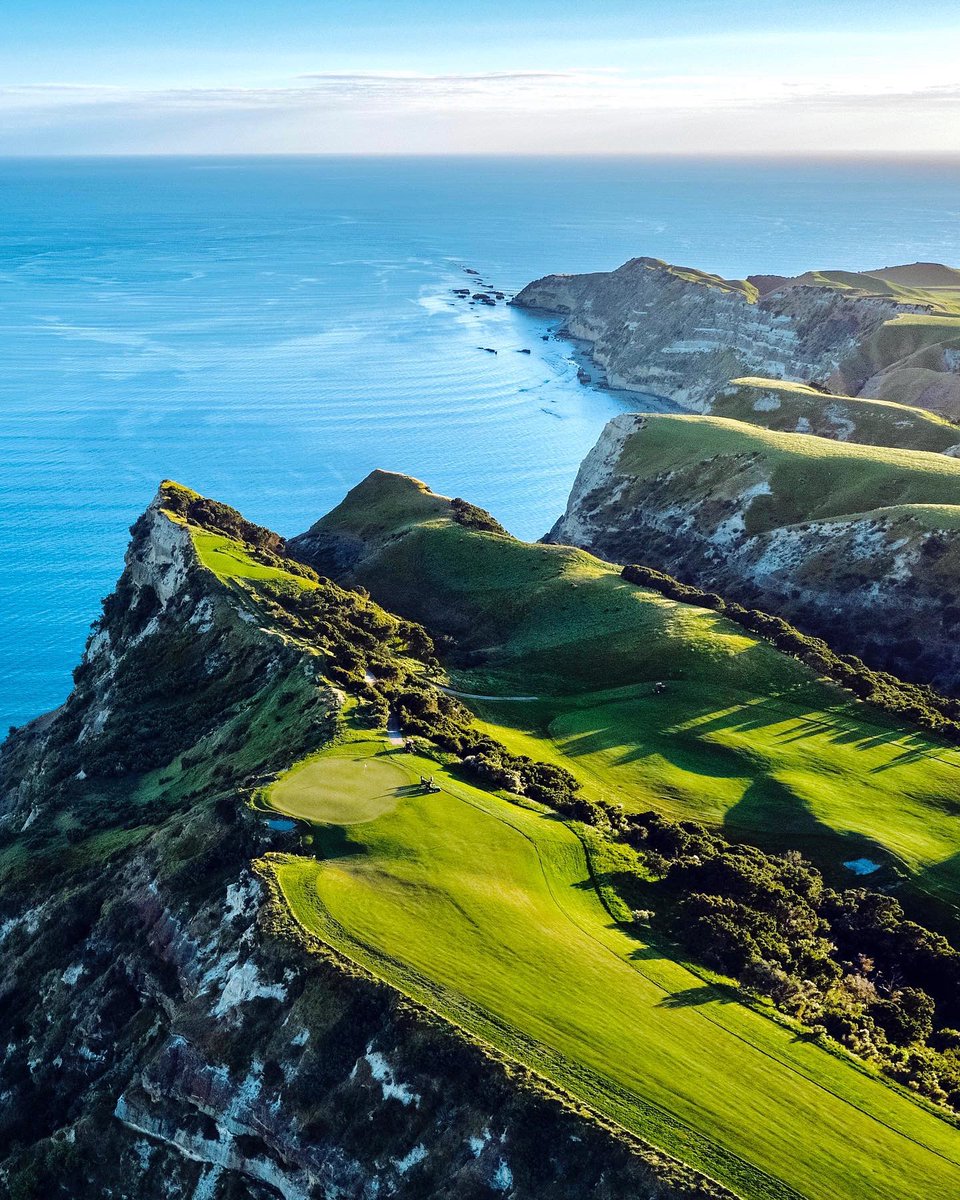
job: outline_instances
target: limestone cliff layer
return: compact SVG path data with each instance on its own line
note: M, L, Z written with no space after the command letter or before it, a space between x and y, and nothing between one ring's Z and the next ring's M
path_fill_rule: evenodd
M815 382L834 392L915 403L952 416L960 415L960 317L936 312L935 302L921 302L919 292L872 294L837 282L829 275L767 281L763 292L752 282L729 280L641 256L613 271L578 275L549 275L526 286L514 299L519 306L563 313L566 333L591 344L591 352L613 386L661 395L695 411L709 412L713 398L731 379L745 375Z
M955 596L960 565L960 529L952 507L929 503L903 503L817 517L801 510L797 495L779 494L783 455L758 453L755 443L744 441L743 452L697 452L672 460L667 468L645 466L647 429L669 419L626 413L610 422L581 466L565 511L545 540L579 546L613 562L645 564L728 599L779 614L808 633L824 637L837 651L857 654L873 666L954 694L960 694L960 611Z

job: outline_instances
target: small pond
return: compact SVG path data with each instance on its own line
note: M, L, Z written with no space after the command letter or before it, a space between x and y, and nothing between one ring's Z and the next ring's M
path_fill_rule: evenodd
M861 876L871 874L880 869L881 864L874 861L865 857L844 862L844 867L856 874Z

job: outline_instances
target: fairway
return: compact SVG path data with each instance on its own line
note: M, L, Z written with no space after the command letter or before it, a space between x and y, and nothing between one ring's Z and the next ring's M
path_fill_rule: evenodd
M840 705L816 710L785 695L759 698L730 690L705 697L701 686L677 681L661 696L651 695L649 686L544 698L528 705L488 700L468 701L486 731L514 752L564 765L582 781L586 797L618 802L631 812L655 807L678 819L689 818L724 827L733 838L744 838L774 850L800 846L838 883L851 882L841 863L862 854L885 861L887 855L916 877L918 885L954 907L960 883L956 853L960 812L960 755L879 720L872 726L863 719L868 713ZM487 688L495 681L488 671L483 678Z
M960 1192L960 1133L877 1079L727 998L665 955L661 947L638 939L614 923L593 885L582 844L570 828L550 815L518 807L438 772L444 791L437 795L408 795L377 819L340 832L322 824L315 829L317 858L287 857L274 864L283 894L299 922L390 982L551 1079L620 1124L711 1174L745 1197L882 1200ZM356 744L340 748L343 772L364 779L364 750ZM405 754L402 772L435 772L435 765ZM362 807L367 785L357 784Z
M351 757L326 753L291 770L276 783L269 793L269 805L282 814L315 823L346 824L368 821L392 809L403 791L411 786L410 774L402 770L389 758L368 754Z
M482 665L455 671L451 686L467 694L539 697L522 703L465 699L488 732L515 753L560 764L577 776L586 797L702 821L772 850L801 849L839 888L855 881L842 864L866 856L887 868L872 883L894 883L894 873L904 875L931 919L960 920L960 752L866 705L714 611L683 604L625 582L616 568L582 551L558 545L536 545L462 527L426 503L421 483L375 473L319 524L326 531L353 530L371 500L376 512L389 505L396 526L379 533L352 577L392 610L454 634L464 646L477 650ZM812 457L885 453L794 434L788 442ZM960 485L958 462L943 456L890 451L910 463L921 460L936 477L941 468ZM909 512L938 526L960 509L914 505ZM690 418L669 418L673 428L696 432ZM716 420L722 434L743 426Z

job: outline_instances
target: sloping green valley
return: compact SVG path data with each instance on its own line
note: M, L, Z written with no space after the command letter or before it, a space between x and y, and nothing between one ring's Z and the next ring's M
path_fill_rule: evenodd
M623 581L617 568L570 547L525 544L503 535L465 527L441 512L415 481L379 473L363 483L297 546L308 555L311 542L334 555L340 528L352 531L369 495L389 494L398 526L380 528L349 573L387 606L459 638L464 651L453 673L455 688L498 738L516 752L562 764L581 780L586 794L638 810L651 807L725 827L731 834L777 848L800 847L836 880L844 877L843 863L865 854L955 908L960 893L960 753L898 723L818 678L808 668L710 610L677 603ZM795 438L812 446L814 462L820 440ZM960 467L944 459L948 480Z
M321 772L315 777L316 815L311 826L315 858L278 857L269 864L296 919L307 929L408 994L528 1065L604 1115L714 1176L745 1197L901 1197L909 1187L960 1187L960 1134L859 1069L737 1003L671 958L668 949L615 924L597 892L578 833L548 812L515 804L470 786L431 762L363 740L347 743L321 759L336 790L349 763L355 773L358 814L375 798L380 781L368 784L370 763L385 760L407 776L409 787L397 786L394 807L372 821L344 824L342 813L323 813L327 785ZM300 802L290 805L282 778L267 798L281 813L303 813ZM442 781L442 792L419 794L418 777L427 770Z

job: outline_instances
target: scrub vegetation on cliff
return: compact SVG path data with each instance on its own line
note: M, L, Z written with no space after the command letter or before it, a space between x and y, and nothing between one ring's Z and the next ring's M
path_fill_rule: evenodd
M168 1177L185 1194L224 1182L257 1198L328 1188L360 1197L374 1173L398 1196L603 1195L603 1187L669 1197L895 1200L915 1187L960 1189L960 1134L945 1110L881 1077L882 1056L850 1057L835 997L823 1033L769 1007L777 986L792 998L806 943L786 918L769 933L770 912L742 904L728 929L729 957L708 963L700 945L675 941L676 870L694 870L684 837L727 867L702 884L724 906L740 841L807 853L843 883L847 857L877 858L881 882L902 876L903 896L953 903L957 846L945 797L956 770L954 751L870 710L797 660L716 613L628 583L616 569L576 549L520 543L467 501L448 501L408 478L375 473L311 532L289 544L233 511L170 483L135 527L126 570L93 633L72 697L59 713L14 735L0 758L4 884L1 932L12 952L0 1013L15 1037L0 1065L9 1104L0 1120L0 1173L17 1198L56 1194L57 1178L134 1179L151 1200ZM928 1011L919 975L879 998L853 1029L917 1055L944 1023L939 994ZM952 1103L947 1059L904 1060L898 1079L942 1104ZM733 951L751 939L769 958L770 978L739 971ZM787 880L789 862L751 850L754 882ZM272 899L257 925L258 886L246 871L253 859ZM76 915L49 928L36 913L45 902ZM561 1130L539 1162L531 1131ZM102 1144L117 1167L92 1168ZM71 845L90 852L64 873ZM820 878L803 863L789 879ZM676 827L670 815L712 823ZM121 834L106 853L95 841Z

